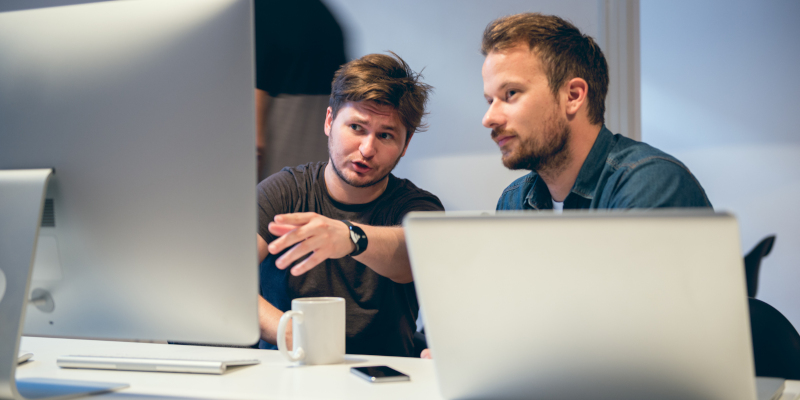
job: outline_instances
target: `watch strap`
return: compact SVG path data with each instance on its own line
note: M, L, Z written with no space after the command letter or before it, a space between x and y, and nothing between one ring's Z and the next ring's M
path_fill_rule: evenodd
M355 249L348 255L352 256L356 256L362 253L366 250L368 244L368 240L366 235L362 229L345 220L341 220L344 224L348 226L350 239L355 244Z

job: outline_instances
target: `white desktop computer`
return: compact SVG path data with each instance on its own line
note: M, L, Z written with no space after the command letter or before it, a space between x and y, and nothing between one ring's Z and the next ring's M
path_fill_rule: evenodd
M249 345L258 341L257 297L255 121L252 4L247 0L137 0L99 2L0 12L0 399L21 398L13 378L20 334L49 336Z

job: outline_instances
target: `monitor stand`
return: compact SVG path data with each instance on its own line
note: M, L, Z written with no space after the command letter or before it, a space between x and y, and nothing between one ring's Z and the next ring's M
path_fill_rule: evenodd
M130 386L126 384L31 378L16 380L16 370L20 339L22 334L28 300L27 296L31 279L36 245L47 184L53 171L49 169L33 169L29 170L0 170L0 400L51 399L65 399L112 391Z

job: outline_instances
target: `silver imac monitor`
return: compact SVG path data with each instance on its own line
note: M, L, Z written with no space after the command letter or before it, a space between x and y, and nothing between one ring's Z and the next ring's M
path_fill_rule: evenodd
M53 168L46 192L29 294L38 300L27 305L23 334L50 336L250 345L258 341L257 296L255 121L252 4L247 0L132 0L110 1L0 12L0 170ZM11 215L18 211L0 200L0 213Z

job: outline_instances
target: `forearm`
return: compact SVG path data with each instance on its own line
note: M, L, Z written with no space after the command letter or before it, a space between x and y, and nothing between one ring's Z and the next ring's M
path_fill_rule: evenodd
M358 226L363 230L367 237L369 242L366 250L361 254L353 258L364 264L377 273L388 278L397 283L408 283L413 281L411 269L406 246L404 232L402 227L380 227L357 224L353 224Z
M284 313L265 300L260 294L258 298L259 322L261 334L261 339L272 344L277 344L277 331L279 322L281 317ZM287 328L287 338L291 338L291 324ZM287 343L291 349L290 343L287 342Z
M337 259L345 257L352 253L355 247L350 235L348 226L341 221L322 216L315 213L278 214L269 226L270 233L279 237L267 245L262 241L261 245L271 254L279 254L286 250L276 261L275 266L281 270L292 266L291 275L299 276L321 263L326 259ZM368 244L366 250L354 258L379 274L399 283L410 283L413 279L407 253L403 228L396 226L392 227L370 226L359 224L353 224L362 229L368 238ZM291 264L309 254L306 259L293 266Z

